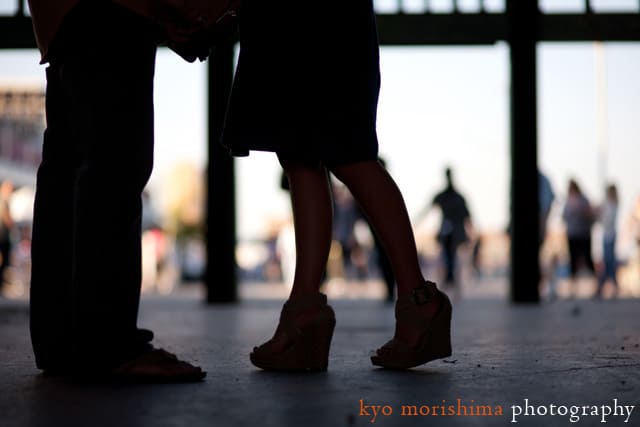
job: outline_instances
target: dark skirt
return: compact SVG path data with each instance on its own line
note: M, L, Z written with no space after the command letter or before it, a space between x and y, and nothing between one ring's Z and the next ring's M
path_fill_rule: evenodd
M316 159L332 165L376 159L378 152L376 128L376 113L380 81L378 43L372 0L327 0L320 2L293 0L266 1L262 0L244 0L240 16L240 53L222 141L234 156L247 156L251 150L270 151L291 158Z

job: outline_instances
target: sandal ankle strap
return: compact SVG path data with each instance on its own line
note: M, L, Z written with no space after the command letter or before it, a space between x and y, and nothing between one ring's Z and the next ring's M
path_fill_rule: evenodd
M290 298L284 303L283 309L289 311L302 311L314 307L323 306L327 304L327 296L322 293L318 293L313 295L306 295Z
M395 307L395 318L399 321L404 321L416 326L421 330L426 325L424 316L420 312L417 307L431 302L435 299L439 297L440 292L437 288L435 283L430 281L427 281L412 289L411 293L398 297Z
M307 295L291 298L284 303L280 316L278 328L282 329L292 339L298 336L301 332L294 319L298 313L316 307L321 308L327 306L327 295L320 293L313 295Z
M411 301L416 305L423 305L431 301L436 297L438 293L435 282L427 281L419 286L412 289L410 296L411 296Z
M417 305L423 305L428 303L438 296L438 291L435 283L430 281L426 281L415 288L413 288L409 294L398 297L396 306Z
M408 294L398 297L395 307L396 319L400 313L413 312L415 307L426 304L434 300L438 295L438 291L434 282L426 281L425 282L416 287Z

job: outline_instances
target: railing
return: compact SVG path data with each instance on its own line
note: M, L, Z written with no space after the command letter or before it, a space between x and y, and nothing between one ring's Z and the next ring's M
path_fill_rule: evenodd
M374 0L376 11L381 14L420 14L443 13L459 14L466 13L500 13L505 11L505 0L412 0Z
M493 43L507 40L510 16L510 11L517 2L526 2L535 0L375 0L381 44L386 45L435 45L458 44L468 45ZM608 0L584 0L569 7L559 8L557 0L538 0L537 5L537 41L640 41L640 0L628 0L625 7L613 11Z
M508 0L374 0L377 12L381 14L458 14L475 13L479 14L488 13L502 13L506 11ZM551 14L560 13L613 13L635 13L640 12L640 0L629 0L620 2L613 8L610 0L583 0L578 3L565 4L561 1L555 0L538 0L539 9L545 13ZM522 1L532 1L530 0L518 0Z

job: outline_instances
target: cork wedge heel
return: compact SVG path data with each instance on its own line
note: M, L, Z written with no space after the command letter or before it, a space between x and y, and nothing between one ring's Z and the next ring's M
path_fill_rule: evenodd
M391 369L409 369L437 359L448 357L452 354L451 337L451 327L452 307L449 299L445 294L438 290L432 295L425 284L415 288L411 294L398 298L395 309L395 313L397 322L405 322L420 332L417 344L411 346L400 340L394 338L378 349L371 359L373 365ZM439 299L439 309L433 318L429 319L420 312L419 306L430 302L434 297Z
M326 295L318 294L313 296L291 299L284 304L280 317L280 321L276 333L284 333L289 344L281 351L273 352L269 341L253 349L250 355L250 359L253 365L265 370L276 371L326 371L328 367L328 357L335 324L335 315L333 310L327 303ZM303 312L313 312L311 318L301 326L296 322Z

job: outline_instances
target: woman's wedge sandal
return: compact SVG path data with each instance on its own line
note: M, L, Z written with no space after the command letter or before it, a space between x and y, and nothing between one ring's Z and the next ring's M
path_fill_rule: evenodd
M327 296L320 293L316 295L290 299L285 303L281 312L279 324L276 331L276 336L280 333L285 334L288 343L283 350L273 353L270 341L254 348L250 356L252 364L264 370L283 371L326 371L328 366L328 358L331 341L335 325L335 315L333 310L327 303ZM316 311L302 326L298 326L297 320L305 312Z
M404 342L394 338L381 347L371 359L374 365L390 369L406 369L418 366L433 360L444 358L450 356L452 352L450 331L451 325L452 308L449 298L443 293L435 288L435 284L430 281L413 289L412 293L398 298L395 308L396 321L407 324L419 331L419 339L415 345L411 346ZM439 299L439 308L434 317L429 319L420 312L419 306L432 302L434 298ZM431 285L433 290L428 289Z

